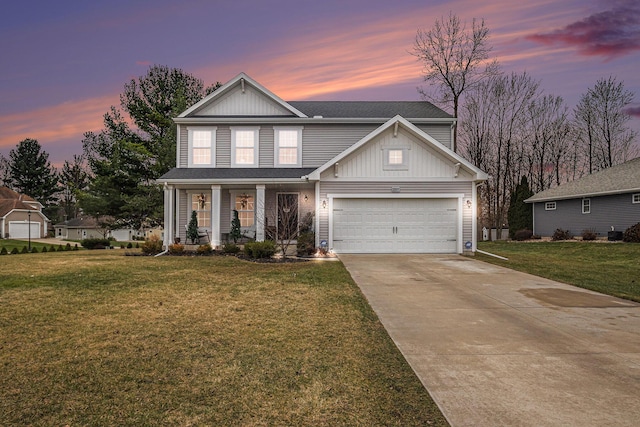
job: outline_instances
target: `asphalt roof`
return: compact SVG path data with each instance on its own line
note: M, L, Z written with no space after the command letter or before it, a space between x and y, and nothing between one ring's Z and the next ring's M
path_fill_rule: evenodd
M527 202L540 202L544 201L576 198L599 195L613 194L640 191L640 157L626 162L600 171L586 176L582 178L538 193L525 201Z
M310 117L319 116L326 118L384 118L389 119L397 115L399 115L408 119L415 118L452 118L452 116L434 105L426 101L287 101L287 103Z
M316 168L173 168L158 179L159 181L166 180L198 179L202 180L217 179L223 180L244 179L293 179L300 178L313 172Z

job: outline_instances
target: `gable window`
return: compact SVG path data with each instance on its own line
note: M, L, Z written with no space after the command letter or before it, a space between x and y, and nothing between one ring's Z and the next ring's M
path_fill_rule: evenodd
M255 223L255 197L253 193L243 192L239 193L232 194L232 210L237 210L241 228L252 228ZM233 219L233 211L231 217Z
M637 193L632 195L632 202L633 204L637 204L640 203L640 193Z
M258 154L259 128L232 127L232 166L237 167L258 167Z
M211 227L211 196L204 193L195 193L191 194L191 210L197 212L198 227Z
M216 128L188 128L188 167L215 167L215 148Z
M545 210L556 210L556 203L555 201L553 202L546 202L545 205Z
M585 214L589 214L590 212L590 199L586 198L587 199L582 199L582 213Z
M302 138L302 127L296 128L286 127L288 128L282 128L274 127L274 162L276 167L301 167L302 149L301 150Z
M383 163L384 161L383 168L385 170L408 170L408 148L400 147L394 147L392 148L383 148Z

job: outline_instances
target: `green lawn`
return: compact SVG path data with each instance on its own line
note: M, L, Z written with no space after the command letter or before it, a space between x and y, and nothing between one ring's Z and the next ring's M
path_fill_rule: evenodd
M505 261L478 253L477 259L504 266L603 293L640 302L640 244L596 242L502 242L480 242L477 248L510 259Z
M0 282L0 425L109 425L201 425L205 426L320 425L400 425L447 425L445 420L394 344L340 262L318 262L279 264L256 264L229 257L125 257L121 251L86 251L1 256Z

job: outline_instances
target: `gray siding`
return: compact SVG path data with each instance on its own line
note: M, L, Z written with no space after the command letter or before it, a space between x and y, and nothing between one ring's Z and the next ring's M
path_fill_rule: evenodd
M420 124L422 125L417 125L417 127L434 138L448 148L451 149L451 125L427 124Z
M327 200L327 194L366 194L387 193L391 194L391 187L399 187L402 194L414 194L418 193L429 194L464 194L465 198L472 198L472 187L473 183L469 181L455 182L360 182L343 182L333 181L333 182L320 182L320 200ZM319 240L328 240L329 236L329 225L328 208L319 208ZM472 241L472 209L463 208L463 244L467 241Z
M534 233L544 237L552 236L555 230L559 228L569 230L573 235L578 236L585 230L593 230L601 237L606 237L612 226L618 231L623 231L630 226L640 222L640 204L632 204L632 193L595 197L590 197L591 213L582 215L582 199L556 200L556 210L545 211L545 202L534 203Z
M261 126L259 132L259 167L264 168L270 168L274 167L274 130L272 126Z
M216 167L223 168L229 168L231 165L231 131L229 126L218 126L216 133Z
M305 125L302 133L303 137L302 167L319 167L357 142L378 127L376 124L368 125L350 125Z
M184 168L188 167L188 131L187 126L179 125L180 131L180 142L179 140L180 147L180 151L179 158L178 167L184 167Z

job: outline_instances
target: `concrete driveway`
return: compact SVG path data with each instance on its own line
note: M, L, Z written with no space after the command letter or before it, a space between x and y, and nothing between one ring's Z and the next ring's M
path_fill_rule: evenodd
M390 335L444 414L453 426L640 426L640 305L567 285L455 255L340 255L341 259L377 314Z

